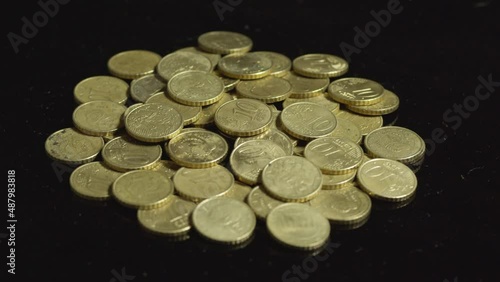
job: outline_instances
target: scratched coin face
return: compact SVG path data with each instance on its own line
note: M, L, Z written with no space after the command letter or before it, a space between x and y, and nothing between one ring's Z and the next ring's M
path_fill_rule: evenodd
M307 54L298 57L293 60L293 70L297 73L304 76L308 77L317 78L323 78L336 77L340 76L344 74L348 71L348 62L340 57L328 54Z
M45 149L49 157L60 162L72 165L77 165L93 161L97 156L103 147L104 143L102 137L90 136L83 134L72 128L66 128L55 132L46 139L45 145Z
M200 71L186 71L173 76L169 81L167 87L169 96L176 101L182 104L193 106L206 106L214 103L221 99L224 89L224 82L213 74Z
M318 138L328 136L333 132L337 125L336 117L332 112L325 107L311 102L299 102L290 105L283 110L280 116L281 125L286 132L297 139L308 141Z
M240 201L234 199L223 197L214 197L201 202L194 210L192 216L193 227L203 236L210 240L221 243L228 244L239 244L250 238L254 231L256 224L256 219L255 215L248 205Z
M102 156L105 163L110 167L115 170L123 172L140 169L145 169L153 167L160 158L162 154L162 149L160 145L144 143L133 139L133 138L121 136L111 140L102 148Z
M253 43L251 39L245 35L236 32L222 31L213 31L202 34L198 38L198 44L201 49L211 53L221 54L244 53L250 51L253 45Z
M330 83L328 87L328 92L331 98L337 102L349 105L370 105L378 103L382 98L384 90L383 86L376 82L365 78L349 77L336 80Z
M75 100L78 104L82 104L88 102L97 100L101 100L110 101L118 103L123 104L127 101L129 88L129 84L123 80L115 77L109 76L95 76L87 78L81 81L75 86L74 91L74 96Z
M79 106L74 110L72 119L75 127L85 134L96 136L105 136L117 131L123 127L122 117L127 108L121 104L109 101L90 101Z
M107 167L101 162L92 162L80 166L73 171L69 180L71 189L77 195L87 199L98 200L105 200L111 197L110 190L112 184L122 173L114 171Z
M125 126L127 133L136 139L145 142L159 142L167 140L178 134L182 128L184 120L179 112L172 107L165 104L151 103L147 103L137 107L128 114L125 120Z

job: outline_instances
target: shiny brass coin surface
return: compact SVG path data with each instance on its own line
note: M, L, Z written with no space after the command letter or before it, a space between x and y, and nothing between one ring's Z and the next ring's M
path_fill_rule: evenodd
M253 45L252 40L247 36L240 33L227 31L212 31L210 32L204 33L198 37L198 44L199 48L207 52L212 53L221 54L244 53L250 51Z
M290 98L308 98L320 95L325 91L331 81L327 78L314 78L302 76L294 72L288 72L283 78L290 82L291 86L292 86Z
M371 105L380 102L382 98L384 90L383 86L376 82L368 79L355 77L349 77L332 81L328 87L328 92L331 98L339 103L356 106L359 105Z
M221 79L224 85L224 92L228 92L234 89L235 87L240 81L241 80L237 79L226 77L219 72L218 70L214 70L212 73Z
M270 211L276 207L280 205L286 203L276 199L270 196L264 191L261 188L261 186L255 186L252 190L248 195L246 201L252 209L256 215L258 219L265 220Z
M171 178L174 176L178 169L180 169L180 166L174 162L169 160L159 160L155 165L149 168L150 169L161 173L165 175L166 177Z
M147 169L155 166L156 163L160 158L162 154L162 149L160 145L144 143L127 136L121 136L107 142L102 149L102 156L105 164L115 170L123 172L132 170Z
M259 51L255 52L252 52L263 56L264 56L271 60L272 63L270 75L281 77L287 74L291 68L292 64L291 60L286 56L282 54L276 52L268 51Z
M217 66L219 59L220 61L221 55L219 54L209 53L202 50L197 47L194 47L190 46L192 47L187 47L176 50L178 51L185 52L189 52L202 55L206 57L210 60L212 67L213 68L215 68Z
M280 121L285 132L298 139L308 141L317 138L327 136L333 132L337 125L336 117L333 113L323 106L309 102L298 102L284 108L280 115Z
M202 55L190 52L181 51L177 51L169 54L163 57L158 64L156 68L157 73L164 81L168 81L175 75L182 72L192 70L197 70L206 72L210 72L212 69L212 65L209 59Z
M241 137L237 138L234 144L234 148L245 142L252 140L269 140L275 143L281 147L288 155L292 155L294 146L291 139L284 133L276 129L272 128L262 133L254 136L248 137Z
M84 164L76 168L71 174L69 181L72 191L77 195L84 198L94 200L106 200L111 197L110 190L113 183L122 173L114 171L107 167L101 162L89 162L91 163Z
M256 135L265 131L270 127L272 120L272 111L266 104L260 101L251 99L238 99L236 100L228 101L219 107L216 112L214 118L215 124L219 130L229 135L239 137Z
M394 112L398 109L399 105L399 99L397 95L390 91L386 89L384 89L381 100L377 103L370 105L362 106L358 106L348 105L346 108L354 112L361 114L375 116L389 114Z
M307 54L296 58L293 61L293 69L296 73L307 77L318 78L323 78L336 77L340 76L344 74L348 71L349 66L347 61L340 57L328 54Z
M195 106L185 105L177 102L172 99L166 94L164 92L160 92L155 94L149 98L146 102L146 104L153 103L165 104L173 108L179 112L183 120L183 126L189 125L193 123L199 119L202 115L202 106Z
M161 59L161 56L153 52L146 50L126 50L128 51L121 52L113 56L109 59L107 64L109 72L113 75L119 77L123 79L135 79L144 75L149 74L154 72L155 67Z
M123 122L122 117L127 108L121 104L109 101L90 101L79 106L73 111L73 115L72 117L74 126L83 133L94 136L103 136L108 135L118 130L123 127Z
M53 133L45 140L45 149L48 156L54 160L71 165L78 165L90 162L94 160L104 146L104 142L102 137L90 136L84 134L73 128L64 128Z
M130 84L130 95L133 100L137 102L145 103L151 96L161 91L165 88L166 84L158 78L156 74L152 73L152 74L145 75L139 78L132 80Z
M127 101L129 88L129 84L122 79L110 76L94 76L83 80L78 83L73 90L75 101L79 104L97 100L101 100L110 101L123 104Z
M326 190L337 189L347 186L352 184L355 178L357 170L345 174L335 175L327 174L323 174L323 178L322 189Z
M233 100L233 96L225 92L224 92L221 99L213 104L206 106L202 107L200 116L197 120L193 122L193 125L197 127L203 127L212 125L214 122L215 114L219 107L225 103L229 101Z
M242 81L236 85L236 90L238 94L245 98L249 98L259 100L265 103L273 103L277 102L282 101L289 97L291 89L291 84L286 80L282 78L274 76L269 76L261 79Z
M321 93L318 95L313 97L305 98L292 98L290 97L284 100L281 107L285 108L295 103L302 102L311 102L325 107L335 114L336 113L340 110L340 104L336 102L331 99L325 93Z
M383 118L380 116L368 116L362 115L348 111L341 110L335 113L336 117L345 119L349 120L358 126L361 131L361 135L365 136L372 131L383 126Z
M358 125L357 125L353 122L347 119L339 118L337 118L337 126L330 136L335 137L344 137L352 141L357 144L361 144L362 138L361 130Z
M138 140L145 142L160 142L170 139L180 132L183 126L183 119L180 113L172 107L165 104L153 103L147 103L139 106L129 113L125 120L125 127L129 135Z
M227 193L223 195L223 196L238 200L244 202L245 202L248 195L252 190L253 189L249 186L241 182L237 181L235 181L233 185Z
M186 71L177 74L170 79L167 84L168 94L171 98L181 104L193 106L204 106L212 104L221 99L224 92L224 84L218 77L210 73L199 71Z
M272 61L266 57L258 54L252 53L241 54L229 55L222 58L219 62L218 67L218 71L225 76L232 78L239 79L257 79L262 78L270 74L272 65Z

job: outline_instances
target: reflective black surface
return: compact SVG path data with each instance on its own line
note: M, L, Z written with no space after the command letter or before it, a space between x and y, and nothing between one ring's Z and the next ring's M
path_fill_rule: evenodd
M1 121L3 174L9 169L16 169L16 276L7 273L6 258L9 254L7 238L1 237L0 249L2 281L81 281L437 281L499 281L498 260L500 253L498 229L499 201L498 95L500 91L498 3L491 1L451 1L429 4L405 0L394 6L393 1L362 3L339 2L222 0L212 1L112 1L93 2L71 1L59 7L36 32L32 30L19 46L17 55L9 40L9 31L22 37L23 17L31 21L33 15L43 9L34 1L4 9L3 72ZM283 247L271 240L263 224L259 225L253 238L242 248L228 248L211 244L194 234L187 241L173 242L140 229L134 212L111 201L104 203L82 200L71 193L68 182L70 173L62 166L57 166L45 154L44 141L52 132L72 125L71 115L74 108L73 87L81 80L90 76L107 74L106 61L115 53L130 49L147 49L163 55L183 47L196 45L197 36L209 30L230 30L244 33L254 40L254 50L276 51L293 58L306 53L330 53L345 57L340 46L358 48L351 55L350 71L345 75L371 78L399 95L401 102L399 112L384 122L410 128L428 141L428 154L417 175L419 183L416 197L403 208L376 204L368 222L356 230L333 230L329 244L321 253L301 253ZM371 11L386 10L389 2L393 12L390 22L377 31ZM372 27L370 41L359 44L355 26L364 31L367 24ZM221 22L214 4L220 9L227 8ZM486 78L498 83L480 88ZM6 188L1 197L6 210ZM8 234L1 223L0 234Z

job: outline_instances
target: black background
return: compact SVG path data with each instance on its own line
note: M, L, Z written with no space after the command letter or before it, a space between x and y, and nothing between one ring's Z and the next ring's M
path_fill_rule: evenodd
M1 124L3 173L15 168L17 181L16 202L16 277L6 274L7 239L0 238L2 281L18 281L12 278L29 278L33 281L117 281L113 272L123 272L134 277L132 281L281 281L283 272L301 264L309 255L289 251L275 244L260 224L250 245L238 250L221 249L194 236L186 242L169 243L163 238L150 235L139 228L134 212L120 207L112 201L102 204L80 199L73 195L68 185L69 173L64 171L59 179L44 151L44 141L52 132L72 125L71 115L75 105L72 90L78 82L90 76L108 74L105 63L115 53L131 49L147 49L163 55L185 46L194 46L199 35L210 30L229 30L244 33L254 40L254 50L276 51L293 58L306 53L327 53L343 56L339 46L342 41L354 45L355 27L363 29L373 18L369 11L386 9L387 1L370 2L332 1L242 1L220 19L211 1L101 1L97 3L73 0L59 7L59 12L15 53L7 37L9 31L21 35L22 16L29 18L41 8L35 1L18 2L15 6L3 7L3 55ZM435 3L401 0L402 13L392 16L391 22L358 54L353 54L348 75L373 79L400 96L401 103L396 124L412 129L426 139L431 138L434 129L443 128L447 140L436 145L417 174L419 184L416 199L408 206L396 210L374 209L367 224L356 230L332 230L331 241L337 245L335 251L302 281L500 281L498 265L500 253L498 230L499 200L498 162L500 157L498 131L499 87L474 110L467 112L467 118L456 118L451 122L443 119L443 113L470 98L479 84L478 75L500 81L499 4L491 1L450 1ZM6 187L1 200L6 210Z

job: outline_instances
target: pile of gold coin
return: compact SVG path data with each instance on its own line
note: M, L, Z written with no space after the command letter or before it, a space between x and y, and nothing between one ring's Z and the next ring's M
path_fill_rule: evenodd
M329 240L332 228L356 228L368 221L373 201L394 203L401 206L413 199L417 185L414 169L423 161L425 143L415 132L399 126L383 126L382 116L395 112L399 105L398 96L373 80L357 77L343 77L348 71L348 63L338 56L318 53L306 54L292 60L285 55L270 51L252 51L253 41L243 34L225 31L211 31L198 36L198 45L180 49L163 56L147 50L128 50L112 56L107 63L110 75L98 75L81 80L74 88L74 98L77 104L73 113L73 124L50 135L46 140L45 146L48 156L57 161L76 167L69 179L71 190L77 195L90 200L113 200L127 208L136 209L138 222L145 230L179 240L187 239L192 229L207 240L232 246L247 243L261 221L273 239L289 248L312 250L322 247Z

